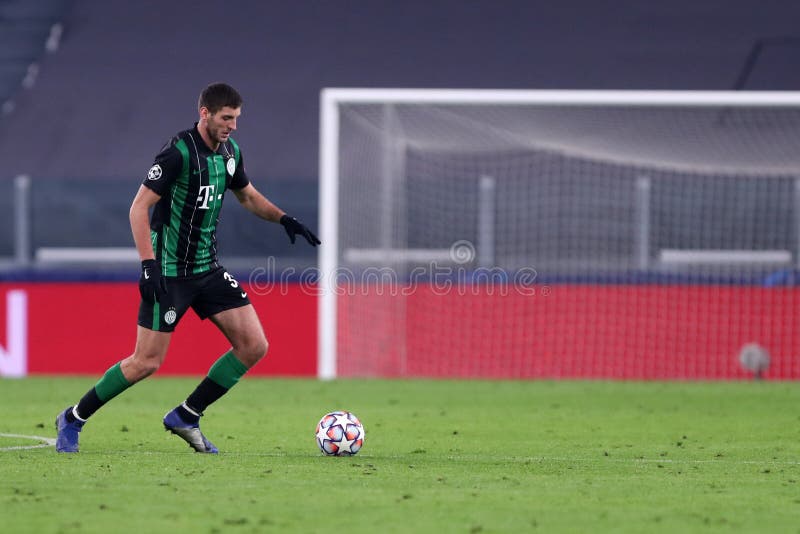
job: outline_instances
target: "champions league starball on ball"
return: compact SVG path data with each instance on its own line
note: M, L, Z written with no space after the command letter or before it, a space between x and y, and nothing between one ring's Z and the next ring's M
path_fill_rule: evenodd
M364 427L355 415L346 411L334 411L323 416L316 427L316 441L319 448L324 455L331 456L350 456L356 454L363 446L365 435Z

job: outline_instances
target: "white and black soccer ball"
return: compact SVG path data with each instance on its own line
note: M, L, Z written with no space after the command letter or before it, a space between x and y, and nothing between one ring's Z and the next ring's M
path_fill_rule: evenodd
M356 454L363 446L365 435L364 427L355 415L347 411L335 411L327 414L322 417L316 427L316 442L321 452L328 456L348 456Z
M743 368L753 373L758 379L767 370L770 364L770 355L767 349L756 343L748 343L742 347L739 353L739 362Z

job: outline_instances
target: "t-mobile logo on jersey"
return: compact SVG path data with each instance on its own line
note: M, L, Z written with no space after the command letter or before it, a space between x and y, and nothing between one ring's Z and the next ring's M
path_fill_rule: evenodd
M215 194L215 185L207 185L205 186L200 186L199 196L197 197L197 201L201 203L199 206L200 209L209 209L209 201L213 202ZM221 195L218 195L218 198L221 198Z

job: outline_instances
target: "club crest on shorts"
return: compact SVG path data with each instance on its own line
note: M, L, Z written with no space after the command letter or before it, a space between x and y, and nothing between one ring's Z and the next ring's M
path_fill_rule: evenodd
M235 160L233 157L227 159L226 165L227 171L229 175L233 176L236 169L236 165Z
M154 164L149 170L147 176L147 180L158 180L162 175L162 170L159 164Z
M177 316L176 312L174 308L170 308L164 315L164 320L166 324L170 325L174 323L177 317Z

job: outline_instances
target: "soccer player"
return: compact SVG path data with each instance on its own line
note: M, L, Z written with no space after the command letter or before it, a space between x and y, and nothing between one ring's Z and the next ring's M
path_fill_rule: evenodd
M199 430L199 421L207 407L224 395L267 352L268 344L259 319L245 292L235 279L218 263L215 232L225 192L230 189L245 208L259 217L283 225L293 245L299 234L313 247L321 243L309 228L287 214L257 191L247 177L240 148L231 136L241 112L242 98L232 86L216 82L203 89L198 101L199 119L193 128L179 133L168 142L156 157L133 200L129 216L134 241L141 260L140 293L137 338L133 354L115 364L76 404L65 409L56 418L56 451L78 453L80 433L87 419L106 403L134 384L155 372L164 361L172 332L190 306L201 319L210 319L230 341L232 348L217 359L206 376L184 401L164 416L164 428L182 438L198 453L217 453L218 449Z

